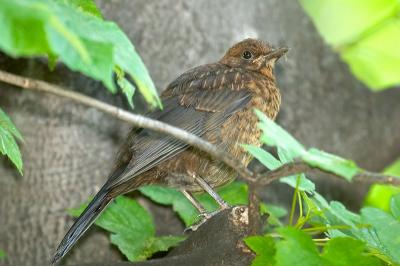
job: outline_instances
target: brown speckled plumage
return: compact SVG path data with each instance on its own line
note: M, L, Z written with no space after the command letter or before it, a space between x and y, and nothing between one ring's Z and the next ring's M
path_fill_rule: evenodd
M230 48L219 62L194 68L186 72L172 82L162 94L164 109L150 113L151 117L184 129L203 138L229 153L247 166L251 159L250 155L243 150L240 144L251 144L259 146L260 131L256 126L257 120L252 109L257 108L274 120L279 110L280 96L273 73L273 67L276 60L285 53L287 49L273 50L267 43L253 39L247 39ZM58 260L67 252L106 205L115 197L147 184L160 184L190 191L198 191L203 190L193 178L193 174L202 178L212 187L217 187L232 181L236 175L234 171L201 151L190 147L170 137L142 129L134 128L130 134L117 159L116 164L108 180L82 215L72 227L58 248L54 261Z
M214 96L213 90L217 90L221 91L226 90L226 84L229 88L229 93L233 93L242 90L249 94L249 100L241 109L222 122L220 126L212 130L207 130L203 137L205 139L230 153L245 165L249 164L251 157L243 149L240 144L251 144L259 146L259 140L260 132L256 125L257 119L254 114L253 108L257 108L265 112L270 117L274 119L278 112L280 103L280 94L273 81L257 73L249 72L239 68L230 68L220 63L211 66L216 70L210 70L207 76L196 80L197 86L187 87L185 91L179 90L179 94L173 93L171 95L179 95L181 104L189 106L191 102L195 102L194 106L199 111L214 112L218 112L219 101L226 100L222 97L216 101L216 106L207 104ZM235 172L220 162L214 160L202 152L192 148L189 148L178 155L162 163L157 167L161 182L171 186L182 188L183 185L187 190L196 191L202 190L187 173L195 173L200 176L213 187L220 186L232 181L235 177ZM186 92L191 90L196 91L211 90L203 95L201 94L194 97ZM167 95L176 88L170 86L167 91ZM197 71L201 71L200 67Z

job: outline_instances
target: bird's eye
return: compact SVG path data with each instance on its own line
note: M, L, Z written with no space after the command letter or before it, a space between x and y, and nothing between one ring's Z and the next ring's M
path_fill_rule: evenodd
M251 59L253 56L253 55L250 51L246 50L245 52L244 50L242 57L247 60Z

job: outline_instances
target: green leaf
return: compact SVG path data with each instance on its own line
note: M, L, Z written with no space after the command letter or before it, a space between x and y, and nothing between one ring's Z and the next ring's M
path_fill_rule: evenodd
M255 112L259 119L260 119L259 128L262 129L263 133L261 138L262 142L270 146L278 146L288 152L292 158L300 156L305 152L305 148L294 138L285 130L270 119L266 115L260 111L256 109Z
M73 0L59 0L55 1L47 0L20 0L18 1L0 1L0 35L0 49L14 57L26 56L30 57L47 56L53 64L57 57L67 65L70 69L82 72L92 78L101 81L112 92L116 91L113 79L113 73L116 67L129 74L144 97L146 101L154 106L161 106L155 87L144 64L127 37L116 24L102 19L93 1ZM123 84L123 91L130 100L133 91L125 80Z
M300 177L298 187L299 191L304 191L311 192L315 191L315 184L304 175L302 174ZM291 176L287 177L284 177L280 179L280 182L285 183L292 187L292 188L296 188L297 180L297 176Z
M168 205L172 205L174 211L178 213L179 217L182 219L186 226L188 226L194 223L198 217L198 212L180 191L170 188L162 187L154 185L150 185L139 189L143 194L159 204ZM247 204L248 200L248 193L247 184L240 182L234 182L217 190L219 195L228 203L232 205ZM218 206L214 199L206 193L195 196L206 209L210 211L216 210Z
M43 9L47 8L38 2L34 5L26 6L30 4L25 1L2 1L0 4L0 19L2 22L0 25L0 32L2 36L0 40L0 48L11 56L23 56L35 54L40 55L51 54L51 50L47 41L46 40L46 36L44 20L47 19L47 14Z
M297 229L290 227L283 227L277 229L284 239L276 243L276 255L275 257L277 266L298 265L301 261L301 265L305 265L310 266L314 265L318 266L322 265L322 260L315 245L309 235Z
M115 233L134 235L139 233L140 235L149 236L153 235L155 232L154 224L152 218L148 212L139 204L134 200L130 199L126 197L117 197L114 201L101 216L96 222L97 225L108 231ZM137 230L140 229L140 232Z
M181 192L171 188L163 187L155 185L150 185L143 187L139 188L140 192L155 202L160 204L167 205L172 205L173 209L179 216L182 219L186 226L192 224L195 220L198 214L196 210Z
M261 204L260 208L261 208L261 214L268 213L268 221L266 225L269 226L269 225L276 226L282 226L280 219L281 218L286 216L288 212L286 212L288 211L284 208L276 205L268 204Z
M296 186L299 191L306 191L310 193L314 191L315 191L315 184L310 180L303 174L299 174L301 175L295 175L281 178L279 182L285 183L292 187L296 189ZM288 152L280 147L278 145L278 152L279 160L280 158L282 164L285 164L293 162L294 157ZM298 176L300 176L299 180Z
M390 209L390 203L391 197L395 195L400 194L400 187L397 187L390 185L373 184L370 188L365 199L364 205L378 208L388 212Z
M271 154L263 149L259 147L257 147L253 145L243 145L244 148L261 163L270 170L273 170L282 166L282 163Z
M75 27L78 29L80 34L85 34L88 30L91 31L89 35L93 39L99 42L111 42L113 46L115 64L125 72L129 74L134 81L136 86L142 94L147 102L155 106L161 107L160 99L158 98L157 91L151 78L142 60L135 50L134 47L128 38L115 23L109 22L100 22L98 23L92 23L86 27L81 27L76 23Z
M56 0L57 2L74 7L74 9L78 10L79 11L86 12L86 13L97 17L102 18L101 12L100 11L97 7L95 3L91 0Z
M286 209L277 205L269 204L265 204L266 212L270 214L271 215L275 216L276 218L280 218L285 217L288 213Z
M10 119L0 107L0 127L4 128L5 130L9 132L16 138L21 141L23 140L21 133L18 130L15 126Z
M113 70L113 65L111 63L113 59L113 48L112 44L98 42L87 39L76 39L80 41L75 45L70 45L69 42L76 43L71 40L68 40L65 35L69 36L69 34L64 33L64 31L59 32L49 28L47 35L48 38L51 43L52 51L59 56L62 61L72 70L79 71L97 80L102 81L107 88L112 92L116 91L112 76ZM81 53L87 49L82 47L90 47L87 56L83 57ZM82 46L77 47L80 42Z
M149 256L153 254L160 251L168 251L171 247L175 247L176 246L186 238L182 236L164 236L162 237L153 238L151 244L148 245L149 255L146 257L151 257Z
M322 224L328 228L331 227L337 227L335 226L343 227L343 229L328 229L327 233L331 238L343 236L349 236L358 238L362 238L362 234L359 228L362 228L361 220L360 216L346 209L346 207L341 203L336 201L332 201L329 203L319 194L315 191L314 194L310 199L316 205L311 208L313 218L310 222L313 224Z
M116 67L115 73L116 71L117 83L125 95L131 108L134 108L133 101L133 96L135 91L135 87L125 78L125 74L121 69L117 68Z
M2 259L6 257L6 253L2 250L0 250L0 259Z
M362 230L368 245L376 249L389 258L396 264L400 264L400 234L397 232L400 232L400 221L395 219L393 216L379 209L368 207L361 209L361 216L362 222L371 226Z
M156 252L168 250L170 247L175 246L185 238L183 237L175 236L159 237L155 237L155 227L151 215L140 205L136 201L123 196L121 196L116 198L112 204L107 208L95 222L95 224L108 231L111 232L111 242L116 245L123 254L131 261L137 261L144 260ZM74 216L78 216L88 204L84 204L80 208L69 210L69 213Z
M311 148L307 152L303 154L302 159L310 165L336 174L343 177L349 181L360 171L357 165L353 161L344 159L338 156L321 151L317 149Z
M335 47L340 52L343 59L349 64L352 71L355 75L372 89L379 90L400 84L400 77L397 70L400 66L400 50L397 48L400 41L400 21L398 15L400 8L400 3L396 0L323 0L319 1L309 0L301 0L300 2L305 10L312 19L317 28L326 41Z
M365 254L365 244L361 241L348 237L339 237L331 239L325 246L322 257L325 261L327 265L334 266L343 266L358 265L369 266L382 265L378 259L369 255Z
M245 237L244 241L248 247L249 247L256 253L256 257L252 262L251 266L271 266L275 265L275 261L274 256L276 252L275 243L274 239L270 236L251 236L246 238Z
M400 220L400 193L391 198L391 205L390 203L391 211L392 215L398 220Z
M160 204L167 205L172 205L176 200L180 200L181 198L185 198L180 191L177 190L172 188L155 185L147 185L149 186L140 187L139 189L141 193L148 197L153 201Z
M246 150L266 167L271 170L276 169L286 163L293 162L291 155L287 151L280 148L278 150L278 154L281 161L277 159L271 154L261 148L251 145L242 145ZM299 190L311 192L315 190L315 184L311 181L304 176L306 175L300 175ZM297 175L285 177L280 178L280 182L285 183L296 189L297 179Z
M127 257L129 261L143 261L150 257L155 253L161 251L168 251L172 247L176 246L186 238L182 237L175 236L159 237L150 237L146 239L137 238L133 236L121 234L112 234L111 237L111 242L117 246L121 251ZM142 243L138 243L139 240Z
M400 187L396 187L391 185L374 184L369 190L365 200L365 205L379 208L388 212L389 212L390 208L390 201L393 195L400 194ZM400 176L400 159L399 159L393 163L385 168L383 172L387 175Z
M361 0L323 0L319 1L307 0L300 0L301 5L312 19L320 33L324 37L326 41L334 46L338 46L352 42L360 36L364 31L396 13L398 6L398 2L395 0L371 0L367 1Z
M256 113L260 120L259 126L263 131L261 138L262 142L268 145L273 146L278 148L278 154L282 164L290 162L297 158L301 158L305 162L311 166L319 168L336 174L349 180L360 171L357 165L352 161L344 159L338 156L321 151L313 148L308 150L286 131L267 117L259 110L255 110ZM251 154L257 158L270 168L275 167L279 164L274 157L266 152L262 152L257 148L249 146L245 146ZM303 176L300 185L300 189L310 191L314 190L313 183ZM280 180L287 181L292 186L296 184L297 177L291 177ZM304 188L302 183L304 179L308 184L309 188Z
M342 55L343 60L347 62L354 75L372 89L377 91L400 84L400 78L397 71L400 66L400 52L397 48L400 41L400 21L398 18L382 23L379 27L379 29L372 29L374 33L364 38L343 50Z
M20 133L9 118L0 107L0 153L7 156L15 166L22 176L23 164L21 154L19 148L15 139L22 141L22 137Z
M400 159L398 159L390 165L383 170L384 174L398 176L400 176Z
M329 240L324 247L322 254L319 253L315 245L309 235L297 229L289 227L278 228L278 230L284 239L275 243L274 239L270 236L252 236L244 239L245 243L256 253L256 257L253 261L252 265L308 265L344 266L357 265L374 266L382 265L379 259L373 257L366 252L366 247L364 242L348 237L339 237Z
M314 196L311 199L318 207L321 213L316 212L313 214L319 218L311 221L311 223L324 225L328 228L332 226L339 226L344 228L327 229L330 238L343 237L348 236L356 238L367 243L368 247L374 254L374 255L387 262L394 263L399 263L400 255L400 235L393 232L400 232L400 221L396 220L393 216L379 209L367 207L361 210L361 216L349 211L339 202L332 201L329 205L322 196L315 192Z

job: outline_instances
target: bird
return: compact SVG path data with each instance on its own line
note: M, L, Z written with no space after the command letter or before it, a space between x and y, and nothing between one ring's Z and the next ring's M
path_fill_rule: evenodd
M258 120L254 113L254 108L259 109L271 119L275 119L279 111L281 98L274 73L275 62L289 50L285 47L274 48L267 42L257 39L247 38L231 46L221 59L215 63L198 66L185 72L169 84L160 96L164 108L147 113L149 117L180 128L198 136L228 153L244 166L248 165L252 158L245 150L242 144L261 146L260 137L261 131L257 126ZM142 128L133 127L128 135L118 154L114 165L105 183L65 235L58 247L52 260L52 265L62 259L106 207L116 197L134 190L142 186L154 184L167 186L180 190L199 212L204 219L197 225L199 226L216 213L208 213L192 194L205 191L211 195L220 206L219 211L230 207L213 189L231 183L237 176L234 170L203 152L171 137ZM199 228L194 225L193 230Z

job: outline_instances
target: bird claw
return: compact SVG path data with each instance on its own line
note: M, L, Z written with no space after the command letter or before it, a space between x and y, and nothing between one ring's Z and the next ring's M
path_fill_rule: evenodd
M190 226L186 228L185 227L184 233L188 232L189 231L196 231L202 225L205 223L211 218L220 212L230 207L227 203L224 207L212 212L203 212L198 215L197 218L198 220L200 217L200 220L199 220Z
M188 232L189 231L193 231L193 232L197 230L200 226L204 224L209 218L205 218L203 215L203 218L197 222L196 222L190 226L186 228L185 227L184 233Z

